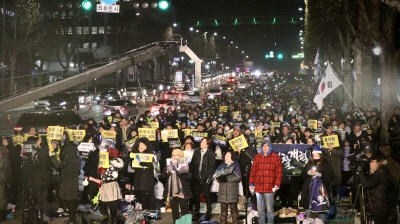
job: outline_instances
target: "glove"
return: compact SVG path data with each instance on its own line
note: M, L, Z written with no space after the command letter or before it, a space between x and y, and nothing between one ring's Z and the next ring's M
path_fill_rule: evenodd
M140 162L139 165L143 167L144 166L146 166L146 163L144 162Z
M224 183L228 182L228 180L226 176L224 175L220 175L222 176L217 177L217 181L220 183Z

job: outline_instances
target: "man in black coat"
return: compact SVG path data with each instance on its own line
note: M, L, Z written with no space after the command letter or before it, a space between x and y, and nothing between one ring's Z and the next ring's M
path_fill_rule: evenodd
M196 149L193 154L191 162L189 166L193 176L193 185L194 205L195 209L194 216L199 216L200 204L200 195L202 192L206 200L207 210L205 220L210 220L212 208L211 207L212 199L210 190L212 182L213 175L215 171L215 153L211 147L213 143L211 138L203 138L200 144L200 149Z
M368 175L362 172L363 169L357 168L359 175L360 182L364 188L368 190L368 208L369 212L373 215L374 223L379 224L384 224L388 223L388 217L391 210L397 205L398 193L398 182L391 174L389 170L386 166L387 163L386 156L382 153L378 151L374 153L371 157L370 168L370 174Z

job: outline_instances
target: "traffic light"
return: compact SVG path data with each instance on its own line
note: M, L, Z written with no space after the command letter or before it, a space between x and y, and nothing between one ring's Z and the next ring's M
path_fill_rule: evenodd
M165 10L169 8L169 2L166 0L161 0L159 3L159 7L161 10Z
M91 0L84 0L82 3L82 8L85 10L90 10L91 9L93 4Z

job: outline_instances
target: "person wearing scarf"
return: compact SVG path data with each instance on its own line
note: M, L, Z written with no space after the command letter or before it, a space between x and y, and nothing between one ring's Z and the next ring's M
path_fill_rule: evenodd
M170 204L172 211L172 217L174 222L180 218L179 208L181 212L181 217L189 213L188 208L188 200L193 197L191 186L192 173L181 173L178 166L178 163L173 163L184 157L183 151L179 149L172 150L171 164L167 165L162 175L163 178L166 179L163 195Z
M217 168L215 176L219 184L218 198L218 202L221 203L221 215L220 224L227 224L228 206L230 207L231 211L232 223L238 223L238 210L237 205L239 198L239 183L241 180L241 172L239 163L237 162L237 158L236 154L229 151L225 154L224 158L224 162Z

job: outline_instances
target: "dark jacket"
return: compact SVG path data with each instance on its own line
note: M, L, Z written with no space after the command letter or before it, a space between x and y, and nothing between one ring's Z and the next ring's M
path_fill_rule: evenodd
M196 149L193 154L193 156L191 162L189 166L193 176L193 178L200 179L200 184L211 184L212 182L213 175L215 170L215 153L209 148L208 148L203 157L201 169L201 173L199 170L201 158L201 149Z
M364 188L368 190L368 207L369 211L372 215L385 216L395 207L397 203L398 193L398 184L394 177L390 174L389 169L385 166L380 166L372 175L367 175L363 173L359 173L360 182Z
M244 186L248 186L248 182L251 170L252 165L252 161L253 161L255 156L257 153L257 151L255 147L253 146L251 146L241 150L238 161L240 165L240 169L242 173L242 180L244 184ZM244 187L243 190L244 195L250 195L248 191L249 191L248 187Z
M228 180L228 182L223 183L219 183L218 200L219 203L237 203L239 198L239 183L241 180L241 172L239 164L236 160L228 166L226 163L222 163L218 168L218 170L221 169L226 169L230 167L234 166L233 171L233 172L227 175L226 176Z
M192 174L189 172L190 173L186 173L176 174L180 180L181 181L183 194L186 200L187 199L194 197L193 196L191 185ZM165 181L164 188L163 197L166 198L168 197L169 185L169 180L171 177L171 175L175 175L168 172L166 166L162 174L162 178L167 180Z
M301 199L300 204L303 208L308 209L309 207L309 191L310 185L312 178L313 177L307 174L307 173L314 165L313 161L309 161L304 167L301 173L301 180L303 184L303 188L301 195ZM321 165L316 167L317 168L317 172L321 173L322 177L321 175L322 182L324 185L326 189L333 178L333 173L328 162L324 159Z
M59 156L63 159L60 161L57 160L56 156L53 155L51 158L52 164L53 162L54 167L60 170L60 198L66 200L74 200L78 199L78 193L79 189L78 176L80 172L80 160L77 156L77 152L78 150L76 145L69 142L65 145L64 145Z
M154 173L154 168L153 163L144 163L143 165L147 167L148 168L142 169L144 168L135 168L134 189L135 191L139 191L154 192L154 186L155 182ZM146 145L146 150L141 153L153 154L154 152L152 144L149 142L147 138L140 138L136 140L134 145L132 149L134 154L135 153L140 153L138 149L139 147L139 143L142 143Z
M37 154L31 158L29 160L25 168L28 172L26 175L28 175L28 186L30 189L31 187L34 192L42 190L47 190L51 185L51 161L49 155L49 151L48 147L43 146L42 148L38 148L37 150Z

